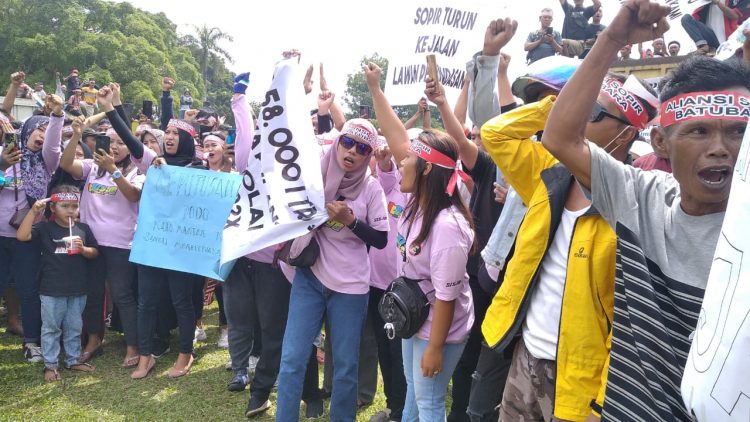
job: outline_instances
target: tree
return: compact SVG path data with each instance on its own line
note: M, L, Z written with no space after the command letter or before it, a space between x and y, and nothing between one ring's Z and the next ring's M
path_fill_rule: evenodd
M64 78L73 67L78 68L82 79L94 77L100 85L116 81L122 86L123 100L139 107L143 100L157 101L161 93L161 81L163 76L175 78L175 97L186 88L190 90L195 98L211 98L215 111L231 120L230 100L233 75L226 67L223 58L232 59L216 43L224 39L232 40L228 35L206 28L208 50L201 50L201 44L196 40L195 46L182 42L175 25L162 13L152 14L136 8L126 2L112 2L100 0L2 0L0 16L0 89L4 90L10 74L18 70L26 71L28 84L43 82L49 92L54 91L54 72L59 71ZM176 109L180 104L175 100Z
M364 105L368 106L372 109L373 106L372 97L367 86L363 71L361 70L347 76L346 90L343 97L343 102L350 111L346 115L347 119L359 117L359 106ZM361 60L359 68L371 62L375 63L381 68L383 72L381 76L381 87L385 86L385 80L388 67L388 60L376 53L369 57L366 56ZM402 121L406 121L417 112L417 104L406 106L393 106L394 111ZM444 127L438 112L434 107L431 108L432 128L440 128Z
M233 42L233 37L216 27L208 28L205 24L201 27L194 26L197 35L197 39L191 36L182 37L184 42L195 45L199 47L199 52L198 59L206 92L208 91L208 87L206 83L208 76L209 64L214 55L227 60L233 64L232 56L225 50L219 46L219 42L223 40Z

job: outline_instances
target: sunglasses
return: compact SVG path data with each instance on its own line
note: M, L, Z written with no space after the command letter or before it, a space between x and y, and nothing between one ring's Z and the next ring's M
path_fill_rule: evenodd
M599 102L596 102L593 109L591 114L590 121L592 123L600 122L605 117L613 119L628 126L632 126L632 123L608 112L606 110Z
M352 138L344 135L339 138L339 145L348 150L355 146L356 146L356 153L363 156L369 156L372 152L372 147L366 144L359 142Z

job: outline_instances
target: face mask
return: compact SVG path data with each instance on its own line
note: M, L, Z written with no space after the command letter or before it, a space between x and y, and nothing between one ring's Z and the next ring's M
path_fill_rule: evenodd
M618 145L610 151L607 150L630 126L627 126L617 135L603 148L608 154L612 155L619 147L623 145L623 144Z

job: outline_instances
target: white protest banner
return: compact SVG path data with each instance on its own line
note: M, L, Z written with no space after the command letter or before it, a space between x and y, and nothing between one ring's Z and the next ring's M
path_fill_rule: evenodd
M446 96L450 103L455 103L463 84L467 63L475 53L481 50L487 23L494 17L482 11L493 9L485 7L485 1L464 1L455 3L439 2L431 2L429 8L423 3L410 2L408 7L394 8L394 26L391 31L403 35L404 42L393 48L387 57L389 61L384 92L392 105L414 105L423 95L425 78L427 70L425 57L429 54L435 54L439 70L438 75L446 91Z
M750 131L746 131L734 172L730 197L698 320L681 385L683 400L699 421L750 421L750 378L748 374L748 363L750 359L750 256L744 257L745 252L750 253L750 165Z
M258 119L247 169L242 176L242 182L233 207L224 227L221 255L222 266L244 255L300 236L327 221L328 217L325 210L323 185L320 167L320 148L315 138L304 96L297 58L280 61L275 68L273 81L265 97Z
M671 21L675 21L680 19L685 14L692 14L698 7L712 3L712 0L663 0L660 2L671 7L671 11L667 18ZM621 4L624 0L620 0Z

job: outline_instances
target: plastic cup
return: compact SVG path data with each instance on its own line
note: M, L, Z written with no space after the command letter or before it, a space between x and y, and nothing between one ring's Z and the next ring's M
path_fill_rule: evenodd
M70 255L76 255L82 253L81 248L77 247L75 243L75 241L80 239L80 236L68 236L63 238L64 241L66 246L67 254Z

